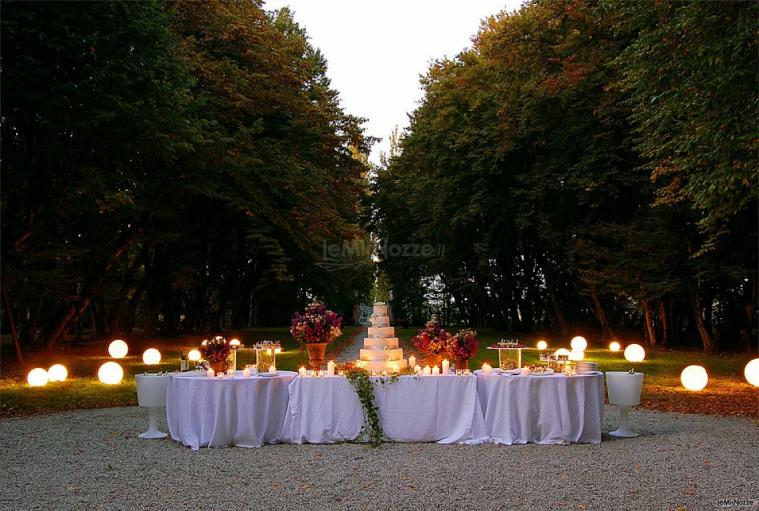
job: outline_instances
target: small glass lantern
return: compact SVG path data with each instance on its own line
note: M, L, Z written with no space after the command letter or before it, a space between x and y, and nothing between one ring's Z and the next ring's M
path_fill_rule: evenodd
M256 366L259 373L268 373L270 366L274 366L276 369L276 354L281 351L281 344L277 341L262 341L255 346L256 354Z

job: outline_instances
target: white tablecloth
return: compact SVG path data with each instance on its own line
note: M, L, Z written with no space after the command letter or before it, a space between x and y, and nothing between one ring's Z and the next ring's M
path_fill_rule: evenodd
M173 376L167 388L166 405L167 422L172 439L192 448L236 446L243 447L258 447L265 443L274 443L278 441L288 404L288 385L297 374L289 371L281 371L275 377L243 377L240 370L234 378L209 378L204 374L184 373Z
M543 376L499 375L495 371L488 376L477 370L479 398L484 411L487 433L492 443L507 444L539 443L544 444L584 443L600 443L604 409L604 381L602 373L572 376L557 375Z
M479 443L487 440L483 415L476 389L477 381L475 375L465 376L448 375L444 376L401 377L394 383L375 383L375 402L379 409L384 434L391 440L405 442ZM363 423L363 411L355 391L345 377L298 377L290 385L290 401L280 441L295 443L327 443L357 439Z

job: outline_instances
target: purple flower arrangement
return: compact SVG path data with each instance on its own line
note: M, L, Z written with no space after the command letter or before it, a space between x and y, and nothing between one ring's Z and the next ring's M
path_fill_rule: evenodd
M204 360L206 360L211 363L215 363L225 361L227 360L233 349L229 342L223 337L217 336L209 340L203 342L199 350Z
M343 318L336 313L327 309L323 303L315 301L306 307L303 313L297 312L293 315L291 323L290 333L296 340L306 343L329 343L341 335L342 320Z
M461 359L468 359L474 357L477 353L479 342L476 336L476 331L469 329L460 331L452 338L451 343L452 347L451 350L453 357Z

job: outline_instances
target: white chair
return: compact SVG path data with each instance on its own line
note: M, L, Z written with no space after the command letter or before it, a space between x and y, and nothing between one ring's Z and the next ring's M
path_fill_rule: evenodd
M149 427L147 431L139 434L139 437L145 439L159 439L167 437L167 433L160 431L157 426L158 416L160 412L166 405L166 391L171 376L166 374L139 374L135 375L137 387L138 403L140 407L148 408L149 412Z

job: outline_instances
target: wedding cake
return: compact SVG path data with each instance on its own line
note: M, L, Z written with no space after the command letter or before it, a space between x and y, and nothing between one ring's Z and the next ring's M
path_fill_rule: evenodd
M391 328L388 313L388 306L382 302L374 304L371 318L371 325L368 329L368 337L364 339L364 349L360 349L360 357L356 365L371 372L397 372L407 367L407 360L403 358L403 351L399 346L399 341L394 332L394 327Z

